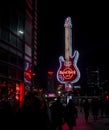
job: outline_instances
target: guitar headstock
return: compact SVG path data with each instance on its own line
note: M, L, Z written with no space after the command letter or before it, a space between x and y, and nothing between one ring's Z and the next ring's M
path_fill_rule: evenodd
M72 28L72 24L71 17L67 17L65 20L65 22L64 27L68 27Z

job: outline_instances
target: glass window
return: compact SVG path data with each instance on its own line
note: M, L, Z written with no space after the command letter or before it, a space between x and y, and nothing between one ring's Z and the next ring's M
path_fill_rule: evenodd
M23 72L22 71L17 69L16 72L16 79L23 80Z
M16 36L14 36L11 32L10 37L10 44L14 46L16 46Z
M4 50L0 50L0 60L2 60L6 62L7 61L8 63L8 52L7 52Z
M16 56L11 54L9 56L9 62L12 64L16 65Z
M9 46L2 42L0 42L0 47L1 47L6 50L9 50Z
M9 67L9 72L8 70L9 74L9 78L11 78L15 79L16 77L16 69L13 67Z
M17 39L17 48L21 49L19 50L24 50L24 46L23 41L18 38Z
M11 52L15 54L16 54L16 50L10 47L9 49L10 51Z
M10 35L8 30L7 30L3 28L1 28L1 33L2 31L1 36L2 40L9 42L9 35Z
M18 20L17 15L16 13L12 11L11 13L10 20L10 30L14 33L16 34L17 32L17 26L16 25L18 24Z
M17 52L17 56L21 57L22 59L23 57L23 53L22 53L18 51Z
M23 39L24 35L19 33L20 29L23 33L24 31L23 32L24 28L24 19L23 15L19 14L21 15L18 15L18 20L17 33L19 37Z
M0 64L0 76L8 76L8 66L4 64Z
M17 60L17 65L23 68L24 64L24 60L22 58L18 57Z

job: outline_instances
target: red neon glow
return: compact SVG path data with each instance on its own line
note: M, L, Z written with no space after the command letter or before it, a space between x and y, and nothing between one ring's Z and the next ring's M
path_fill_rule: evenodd
M30 14L28 10L25 10L26 14L28 15L30 19L32 19L32 15Z
M20 107L21 107L23 103L24 91L24 84L22 82L20 85L20 98L19 99L20 103Z
M16 83L16 91L19 91L20 89L18 85Z
M49 76L50 75L53 75L55 73L52 71L48 71Z
M5 87L6 85L7 84L1 83L0 82L0 87Z
M32 10L32 7L29 1L30 0L26 0L26 2L29 8Z
M17 101L19 101L20 107L22 106L23 102L24 90L24 84L22 83L18 84L17 82L16 85L16 96L15 96Z
M24 76L26 79L26 80L30 81L32 76L31 73L32 72L24 72Z
M78 72L75 64L76 62L75 63L76 55L72 57L71 57L69 61L70 61L70 64L68 65L66 65L66 61L62 59L60 59L60 67L57 74L58 80L63 83L64 82L70 82L74 81L77 77L78 76Z
M16 96L16 100L19 100L19 96L17 94Z
M72 68L66 67L62 72L60 69L59 74L62 75L63 75L64 79L71 79L73 75L74 76L76 73L76 71L71 69Z
M16 84L16 100L19 100L20 88L19 84L17 82Z
M72 32L71 28L72 28L71 18L69 17L68 16L65 20L65 25L64 23L65 31L65 60L63 56L61 56L59 57L59 61L60 65L58 70L57 73L57 79L60 83L64 83L65 84L71 82L69 83L74 83L78 81L80 77L80 72L77 66L77 61L79 56L79 52L76 50L75 49L73 56L72 53Z
M29 63L25 63L25 68L24 77L25 81L30 82L32 77L33 71L32 73L31 65Z

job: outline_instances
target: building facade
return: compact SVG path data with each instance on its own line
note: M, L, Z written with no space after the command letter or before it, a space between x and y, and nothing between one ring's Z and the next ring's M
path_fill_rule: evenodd
M98 96L99 95L100 85L100 71L98 67L88 67L86 70L87 84L87 94L91 96L93 96L97 95Z
M1 2L0 7L0 101L5 100L10 100L17 101L21 103L26 90L26 88L31 88L32 86L32 77L34 73L34 69L37 65L37 0L18 0L14 1L10 0L11 1L5 1Z

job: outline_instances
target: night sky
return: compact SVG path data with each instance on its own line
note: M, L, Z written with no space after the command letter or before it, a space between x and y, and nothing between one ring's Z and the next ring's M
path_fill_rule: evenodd
M55 72L56 74L58 67L59 69L59 59L58 57L62 55L63 57L65 54L64 48L65 46L65 33L64 22L66 17L70 16L72 20L72 55L74 50L78 50L80 54L77 64L80 70L82 78L83 76L84 78L85 69L90 66L95 66L99 67L104 78L108 78L109 68L108 69L109 63L108 64L109 48L109 24L108 15L109 11L108 4L104 2L89 2L78 1L74 2L71 0L54 0L56 1L49 0L43 1L45 0L39 0L38 5L38 69L41 80L44 84L46 81L47 71L51 70Z

